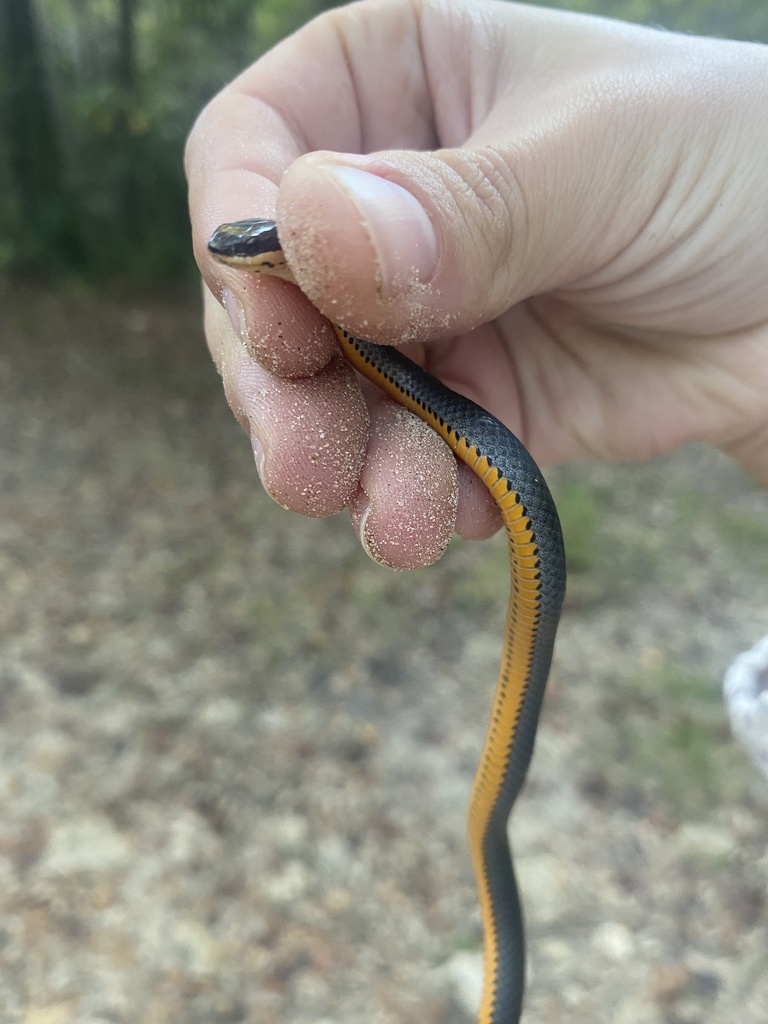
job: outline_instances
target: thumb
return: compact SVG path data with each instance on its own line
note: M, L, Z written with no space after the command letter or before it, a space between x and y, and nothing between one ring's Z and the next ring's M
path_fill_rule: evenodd
M513 303L558 285L573 276L576 259L572 243L576 220L582 232L600 238L599 224L585 225L577 210L576 184L560 189L557 202L541 175L546 172L546 156L540 149L505 153L488 149L449 149L430 152L398 151L366 157L320 152L299 159L287 169L280 186L276 213L282 244L303 291L325 315L373 341L397 343L464 332L499 315ZM582 245L593 263L599 258L599 245Z

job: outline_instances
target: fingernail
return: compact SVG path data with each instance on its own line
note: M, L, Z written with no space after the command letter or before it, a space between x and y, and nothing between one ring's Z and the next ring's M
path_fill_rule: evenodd
M362 495L355 502L353 506L353 519L359 539L363 549L370 559L380 566L398 571L398 567L390 562L381 552L368 528L368 521L372 510L366 495Z
M367 529L367 523L371 509L369 504L366 504L358 521L357 526L357 531L360 542L365 552L373 561L378 562L374 554L370 544Z
M428 280L434 272L437 256L437 243L433 227L424 209L415 197L403 187L385 178L356 168L326 164L327 171L335 176L358 209L375 249L380 273L382 291L386 297L409 289L414 283Z
M229 289L224 289L222 293L222 301L230 322L235 333L243 342L247 344L249 340L243 307L232 291Z
M254 459L259 477L263 484L265 456L263 445L251 428L250 438Z
M350 507L351 519L359 540L366 554L378 564L382 564L375 551L368 529L368 521L371 511L371 505L368 497L361 486L353 499Z

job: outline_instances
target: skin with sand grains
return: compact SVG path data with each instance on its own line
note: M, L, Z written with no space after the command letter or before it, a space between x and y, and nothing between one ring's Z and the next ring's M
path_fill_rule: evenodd
M388 565L417 567L438 558L454 525L467 537L488 536L499 524L487 495L460 469L457 501L453 458L436 445L429 452L431 476L442 480L435 510L425 518L404 417L393 420L376 394L360 388L338 359L333 334L300 291L283 281L246 279L207 257L205 242L219 222L250 216L276 216L282 242L304 293L330 318L371 341L399 342L436 377L482 404L508 425L543 464L582 458L640 459L701 439L724 448L763 484L768 481L768 297L762 285L768 254L768 200L760 174L768 154L768 136L760 112L768 101L768 54L764 46L674 35L599 19L507 3L368 0L326 13L256 62L209 104L192 130L187 155L195 246L206 285L206 333L230 403L250 436L265 487L284 506L317 517L350 507L370 553Z

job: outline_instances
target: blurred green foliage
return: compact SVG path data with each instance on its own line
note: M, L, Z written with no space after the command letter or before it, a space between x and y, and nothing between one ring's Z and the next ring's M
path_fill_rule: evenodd
M281 38L320 11L336 4L328 0L119 0L2 0L0 7L0 136L11 143L0 148L0 271L58 278L76 275L98 281L124 279L142 284L162 284L190 272L191 262L182 159L185 138L198 111L217 90Z
M185 137L200 107L225 83L277 41L323 9L337 5L327 0L72 0L4 0L0 8L0 136L8 143L0 148L0 272L162 284L191 272L182 155ZM610 0L556 0L548 5L597 13L689 31L768 40L768 5L756 0Z
M671 30L755 41L768 41L768 6L761 0L643 0L556 0L548 3L530 0L533 4L584 13L595 13L609 17L666 28Z
M621 693L607 694L602 703L601 717L606 725L596 730L592 742L601 755L600 763L612 764L610 787L630 805L671 809L679 819L695 821L707 820L718 800L738 802L743 791L744 779L740 753L728 742L729 729L723 717L721 692L708 677L690 673L672 664L663 663L622 679Z

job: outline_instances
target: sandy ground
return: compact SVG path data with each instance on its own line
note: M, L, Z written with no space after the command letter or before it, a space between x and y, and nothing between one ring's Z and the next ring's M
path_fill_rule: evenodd
M321 522L290 516L262 495L248 445L227 411L201 341L195 304L114 303L5 288L2 306L0 449L0 1015L1 1024L360 1024L468 1024L481 932L464 833L466 800L488 712L507 597L503 547L455 543L440 565L420 574L392 574L371 564L359 550L345 517ZM645 467L572 467L553 475L573 555L570 592L530 781L513 817L512 834L525 901L531 972L525 1024L764 1024L768 1017L768 789L731 738L719 691L723 669L736 654L768 631L768 507L765 498L721 456L695 448Z

